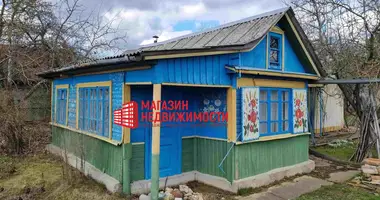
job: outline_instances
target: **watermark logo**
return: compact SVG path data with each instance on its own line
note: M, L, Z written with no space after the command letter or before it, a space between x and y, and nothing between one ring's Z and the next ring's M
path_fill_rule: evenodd
M186 100L174 101L176 100L169 100L167 101L141 101L140 104L134 101L129 102L123 105L121 109L115 110L113 114L114 116L114 122L115 124L129 128L137 128L140 122L151 122L154 124L159 124L162 122L171 122L179 125L182 123L187 123L202 124L202 122L216 123L220 124L228 120L228 112L222 112L217 109L213 109L211 106L210 109L201 109L201 111L193 111L189 110L189 102ZM141 112L139 112L139 105L140 105ZM217 101L216 105L220 104Z
M114 123L118 125L133 129L138 127L138 105L136 102L132 101L123 105L121 109L119 109L115 110L113 114L114 116Z

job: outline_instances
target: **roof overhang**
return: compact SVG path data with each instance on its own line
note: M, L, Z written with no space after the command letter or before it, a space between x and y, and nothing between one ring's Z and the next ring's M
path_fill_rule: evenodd
M315 81L315 84L320 84L324 85L329 84L365 84L380 83L380 79L378 78L371 79L367 78L358 78L356 79L327 79Z
M271 70L262 70L254 69L246 67L232 66L225 66L227 73L233 73L244 74L253 75L268 76L279 77L294 78L305 79L314 80L318 80L319 78L319 76L311 74L301 73L288 72Z
M79 65L75 65L63 68L51 70L36 74L39 76L46 79L62 78L76 75L97 74L116 72L125 71L142 70L150 68L158 62L154 61L125 61L121 60L117 61L111 59L109 60L103 60L102 62L94 63L86 63Z

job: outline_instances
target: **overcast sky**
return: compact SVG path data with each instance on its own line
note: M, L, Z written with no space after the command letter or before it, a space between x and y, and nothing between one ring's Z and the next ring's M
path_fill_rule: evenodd
M81 0L80 3L87 9L97 10L108 19L113 20L117 20L120 30L126 32L128 36L127 40L128 42L126 49L136 49L139 45L153 43L152 35L159 35L159 41L163 41L171 38L198 31L215 26L258 14L286 6L280 0L160 0Z

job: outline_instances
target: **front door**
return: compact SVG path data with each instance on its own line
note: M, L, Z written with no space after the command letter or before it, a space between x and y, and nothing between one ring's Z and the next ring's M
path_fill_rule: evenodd
M180 126L177 126L171 122L161 122L160 141L160 177L165 177L175 175L181 173L181 162L182 164L181 156L182 154ZM182 97L179 92L177 87L168 87L162 86L162 92L161 97L162 101L175 100L181 99ZM150 179L151 175L151 156L152 136L150 133L148 141L145 142L148 144L148 150L149 152L145 155L149 155L146 158L149 163L148 167L145 169L150 170L147 172L148 176L147 179ZM176 112L174 109L174 111L162 110L162 112Z

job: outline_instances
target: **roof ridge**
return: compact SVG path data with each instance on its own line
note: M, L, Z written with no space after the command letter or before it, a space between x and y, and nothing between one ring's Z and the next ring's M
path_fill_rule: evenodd
M144 48L156 46L182 39L187 38L193 37L201 34L211 32L228 27L242 23L254 20L261 18L270 16L284 12L290 9L290 7L285 7L281 8L263 13L249 17L234 21L215 27L211 28L201 31L192 33L177 37L164 41L151 44L143 45L141 45L139 49Z

